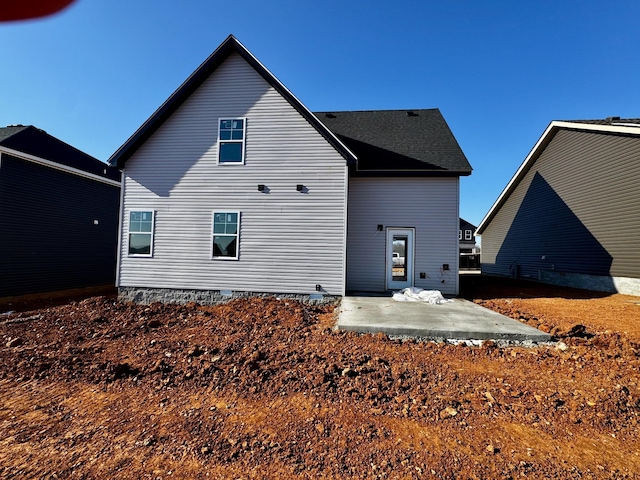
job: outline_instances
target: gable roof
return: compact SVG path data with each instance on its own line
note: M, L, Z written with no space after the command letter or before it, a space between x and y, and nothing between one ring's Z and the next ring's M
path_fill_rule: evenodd
M0 144L7 139L23 130L27 129L29 127L22 125L13 125L9 126L0 128Z
M475 231L476 229L476 227L474 225L467 221L461 218L459 220L460 229L463 230L470 230Z
M50 135L46 132L33 126L16 125L0 128L0 146L44 160L119 182L121 175L119 171L110 167L101 161Z
M530 170L545 149L561 129L612 135L629 136L640 136L640 119L621 119L617 117L609 117L603 120L586 120L552 121L532 149L485 216L478 227L475 235L481 235L522 179Z
M315 114L358 158L356 169L352 173L358 176L426 176L448 176L469 175L472 169L454 136L439 110L435 108L416 110L385 110L363 111L319 112Z
M237 53L246 61L312 125L345 159L349 163L355 163L356 159L353 153L319 120L261 63L231 34L225 40L142 125L109 159L109 164L121 168L133 154L204 82L232 53Z

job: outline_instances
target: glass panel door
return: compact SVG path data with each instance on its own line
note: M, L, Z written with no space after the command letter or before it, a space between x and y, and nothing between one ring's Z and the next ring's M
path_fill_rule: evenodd
M387 228L387 235L386 260L386 288L389 290L395 289L396 290L413 286L414 240L414 229L410 228Z
M408 239L407 235L392 235L392 247L393 251L392 256L392 281L407 281L406 255Z

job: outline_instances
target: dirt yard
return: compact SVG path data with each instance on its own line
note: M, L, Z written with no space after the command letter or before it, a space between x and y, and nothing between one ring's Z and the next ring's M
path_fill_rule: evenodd
M333 331L333 309L271 298L237 301L215 307L120 304L112 297L97 297L34 310L35 304L13 305L19 312L0 315L0 478L166 479L177 478L390 478L556 478L640 478L640 297L611 295L470 277L464 279L463 294L480 304L552 333L560 342L553 346L499 347L488 341L482 347L389 340L385 335L361 335Z

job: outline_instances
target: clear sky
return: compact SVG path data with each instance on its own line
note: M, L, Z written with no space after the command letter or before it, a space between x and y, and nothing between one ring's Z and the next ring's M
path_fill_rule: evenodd
M312 111L439 108L473 167L473 175L462 179L460 215L477 226L551 120L604 118L609 116L640 117L640 0L564 0L394 0L246 0L239 2L212 0L79 0L56 16L24 22L0 24L3 65L0 76L0 126L15 124L33 125L104 161L118 148L229 34L233 34Z

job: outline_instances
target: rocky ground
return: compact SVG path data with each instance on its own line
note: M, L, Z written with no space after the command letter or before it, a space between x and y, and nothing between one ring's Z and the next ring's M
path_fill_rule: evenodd
M121 304L112 297L94 297L57 306L24 304L18 312L0 315L0 478L116 478L121 479L232 478L640 478L640 298L467 277L462 292L469 299L553 334L560 342L535 348L501 347L487 341L482 347L391 340L384 335L362 335L333 331L333 309L271 298L235 301L216 307Z

